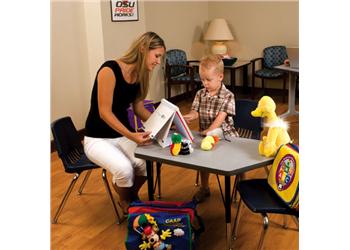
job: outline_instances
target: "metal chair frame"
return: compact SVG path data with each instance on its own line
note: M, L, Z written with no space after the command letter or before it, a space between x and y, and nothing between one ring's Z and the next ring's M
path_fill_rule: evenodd
M269 227L269 220L268 213L264 212L260 213L262 217L263 221L263 227L260 234L258 245L257 249L262 249L265 237ZM288 209L285 213L276 213L278 214L282 214L283 216L283 225L281 225L282 228L287 229L288 229L287 222L287 215L288 215L292 216L293 220L299 229L299 221L298 216L299 213L292 209ZM237 236L238 226L242 209L242 197L239 202L235 219L233 224L232 235L232 240L236 240ZM258 213L254 211L253 211L251 212Z
M77 132L71 118L69 117L63 117L53 122L51 125L52 132L54 137L54 141L56 145L59 156L65 168L65 172L70 173L75 173L74 169L71 168L67 170L70 166L68 166L70 161L77 161L84 158L84 170L77 170L67 190L64 195L60 204L52 220L52 224L56 224L61 213L75 185L82 172L86 171L86 174L78 190L78 194L81 195L86 184L93 169L101 168L100 167L88 160L86 156L82 150L74 150L70 156L65 157L64 152L60 152L61 150L59 144L65 140L55 133L55 125L60 124L66 123L68 125L65 132L69 131L78 138ZM115 212L117 217L117 224L121 224L125 218L121 218L120 216L115 202L108 182L106 171L105 169L102 169L102 179L108 195L112 203ZM82 147L80 140L80 147Z

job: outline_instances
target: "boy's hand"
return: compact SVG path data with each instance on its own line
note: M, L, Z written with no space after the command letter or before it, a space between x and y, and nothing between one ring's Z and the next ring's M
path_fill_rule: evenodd
M206 136L208 131L209 130L204 130L199 133L203 136Z
M187 113L189 114L183 115L183 117L188 124L190 124L192 120L193 121L195 119L195 115L191 113Z

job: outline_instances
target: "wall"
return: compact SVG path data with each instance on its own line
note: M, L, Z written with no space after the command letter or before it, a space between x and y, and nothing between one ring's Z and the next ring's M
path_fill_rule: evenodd
M222 17L227 20L235 37L234 41L228 43L229 53L243 59L250 59L260 55L263 48L272 44L284 44L288 46L298 46L298 2L256 2L180 1L139 1L139 21L133 22L111 22L110 1L90 0L83 1L51 1L51 121L66 115L71 115L78 129L83 128L88 110L92 85L96 72L102 61L120 57L134 39L143 32L151 30L157 32L165 41L167 49L180 48L186 51L189 59L198 59L208 51L207 45L203 38L203 33L206 29L209 20L216 17ZM150 85L151 89L147 98L157 101L164 97L163 69L159 65L153 72ZM184 89L178 88L175 93L180 93Z
M89 74L88 58L87 51L87 42L85 30L85 12L84 5L80 2L55 1L51 3L51 121L63 116L71 116L79 129L83 127L87 108L87 104L84 97L84 92Z
M207 19L208 7L208 2L186 2L179 1L175 2L171 1L162 2L158 1L147 1L145 4L145 15L146 29L154 31L160 35L164 40L166 44L167 50L175 48L183 49L186 52L188 59L199 59L204 53L204 45L202 41L203 25ZM150 85L152 91L149 92L148 98L153 100L158 101L165 96L164 75L164 67L159 67L154 70ZM173 96L185 91L185 86L175 86L171 88Z
M243 60L249 60L253 58L262 56L262 52L263 48L273 45L284 45L288 47L299 47L299 3L296 1L288 2L290 1L277 2L273 1L263 2L262 1L256 2L246 1L248 2L226 2L209 2L209 19L220 17L226 19L235 39L232 41L227 42L228 50L229 54ZM275 81L268 81L267 87L281 88L281 82ZM260 86L260 80L257 80L257 86Z
M116 59L122 56L125 51L127 50L134 39L141 34L145 32L146 28L145 26L144 1L138 1L139 5L138 7L139 13L139 21L123 22L111 22L111 10L110 1L105 1L105 0L101 2L101 10L102 24L104 47L104 55L106 60L111 59Z

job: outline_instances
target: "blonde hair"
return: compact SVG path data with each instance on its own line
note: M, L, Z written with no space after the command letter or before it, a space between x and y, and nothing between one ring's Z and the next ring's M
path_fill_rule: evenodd
M220 74L224 72L224 65L221 56L217 55L210 54L201 58L199 67L201 68L202 67L206 69L211 69L209 68L215 67L215 71L219 74Z
M143 99L145 98L148 92L149 86L149 81L150 73L146 66L146 59L150 50L160 48L165 48L165 44L162 38L158 36L155 32L146 32L133 42L130 47L126 52L120 59L123 62L127 64L136 64L136 72L138 72L138 78L137 80L140 84L140 93L137 95Z

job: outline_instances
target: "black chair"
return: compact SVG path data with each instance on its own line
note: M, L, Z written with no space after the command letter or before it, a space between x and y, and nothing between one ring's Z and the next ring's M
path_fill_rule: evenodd
M262 118L260 117L253 117L251 114L252 111L255 110L258 104L258 101L254 100L238 99L235 104L236 114L234 118L234 124L240 136L240 137L253 139L260 140L260 136L263 129L262 126Z
M237 238L238 223L241 210L242 200L250 210L254 213L260 213L263 218L263 230L262 230L258 246L258 250L262 248L264 240L269 224L268 213L288 215L292 215L298 227L299 221L299 210L289 208L286 204L282 202L275 192L268 184L267 179L251 179L249 180L245 180L238 182L237 189L240 194L241 199L238 206L237 212L234 223L233 235L233 239L236 240ZM286 217L284 217L284 223L283 227L287 229L286 221Z
M93 169L99 169L100 167L90 161L86 156L77 131L70 117L64 117L55 121L51 124L51 128L54 140L58 155L62 161L66 173L75 174L58 208L52 221L53 224L57 223L58 218L64 207L75 184L82 172L87 171L84 179L79 189L78 193L81 194L86 183ZM106 174L106 170L102 168L102 177L107 193L110 198L115 212L118 219L117 223L120 224L122 221L120 217L109 186Z
M255 110L259 101L254 100L237 99L235 103L235 108L236 114L234 118L234 125L241 138L246 138L260 140L260 135L262 131L262 118L258 117L254 117L251 115L251 111ZM234 191L240 176L236 176L233 189ZM198 186L199 180L199 171L197 171L196 181L195 185ZM236 201L236 191L233 200Z
M198 90L201 85L201 81L199 75L195 70L190 64L192 62L199 62L194 60L192 61L188 61L185 51L178 49L174 49L166 51L165 64L165 79L167 87L167 99L171 98L171 87L174 85L186 85L186 95L190 94L189 86L194 86Z
M286 83L288 75L287 73L281 70L273 68L276 66L283 64L286 59L288 58L287 54L287 50L285 46L271 46L263 49L263 57L255 58L251 60L252 66L252 96L254 99L255 78L261 78L262 88L265 95L265 79L283 79L283 102L285 102L286 92ZM261 67L258 70L256 67L256 62L260 62Z

